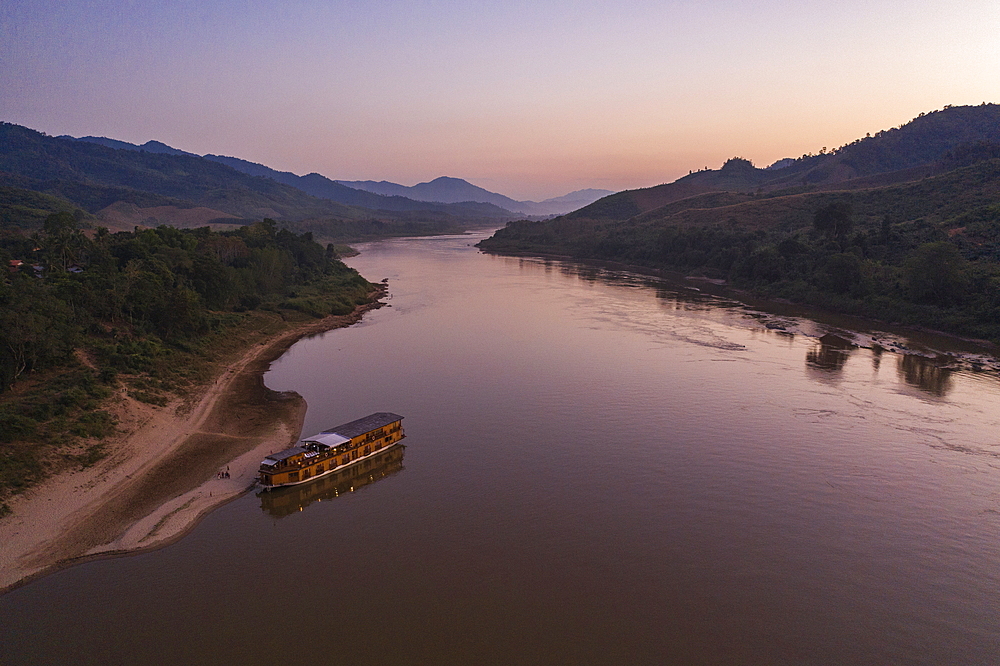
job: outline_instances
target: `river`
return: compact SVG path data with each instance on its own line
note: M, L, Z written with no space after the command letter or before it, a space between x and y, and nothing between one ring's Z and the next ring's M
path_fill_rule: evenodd
M0 596L0 664L20 664L539 664L987 664L1000 662L1000 384L996 373L951 369L926 358L846 345L849 334L808 319L770 314L691 288L636 275L554 261L481 255L472 235L368 243L350 263L371 280L389 278L390 306L367 314L361 324L301 341L273 365L265 380L272 389L298 391L307 399L306 435L379 410L403 414L406 444L345 478L237 500L213 512L182 540L156 552L80 564Z

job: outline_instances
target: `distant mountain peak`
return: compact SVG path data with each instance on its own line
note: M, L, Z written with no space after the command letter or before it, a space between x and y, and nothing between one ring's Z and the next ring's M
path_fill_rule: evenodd
M154 140L150 140L138 147L147 152L166 154L183 155L198 157L201 157L197 154L174 148L162 142Z
M776 170L785 168L793 165L797 161L793 158L783 158L776 161L770 165L764 168L767 170Z

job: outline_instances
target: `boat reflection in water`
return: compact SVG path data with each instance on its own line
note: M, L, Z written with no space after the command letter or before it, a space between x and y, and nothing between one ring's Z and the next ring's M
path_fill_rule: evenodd
M340 471L317 478L312 482L258 493L263 511L278 518L284 517L300 511L314 502L334 499L340 495L356 491L375 482L395 474L403 470L404 445L397 444L376 455L365 459Z

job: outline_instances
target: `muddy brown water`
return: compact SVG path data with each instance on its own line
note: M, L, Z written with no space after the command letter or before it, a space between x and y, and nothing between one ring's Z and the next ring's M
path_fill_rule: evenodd
M184 539L153 553L87 563L47 576L0 597L0 664L37 664L990 664L1000 662L1000 386L996 373L958 370L939 361L843 344L849 333L801 317L772 316L702 292L645 277L548 260L487 256L472 247L475 237L394 240L368 245L350 262L370 279L390 278L391 306L368 314L361 324L298 342L266 375L269 388L298 391L307 399L306 435L378 410L405 415L406 448L358 473L265 498L250 494L215 511Z

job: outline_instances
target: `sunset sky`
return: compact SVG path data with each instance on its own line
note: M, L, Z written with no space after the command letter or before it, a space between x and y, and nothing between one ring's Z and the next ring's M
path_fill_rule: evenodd
M1000 4L995 0L937 2L772 0L704 2L633 2L540 0L383 2L296 0L58 1L0 0L0 118L51 134L98 135L139 143L155 139L190 152L231 155L301 174L315 171L336 179L383 179L410 185L448 174L519 199L543 199L586 187L622 189L656 185L739 154L762 167L780 158L834 147L944 106L1000 102Z

